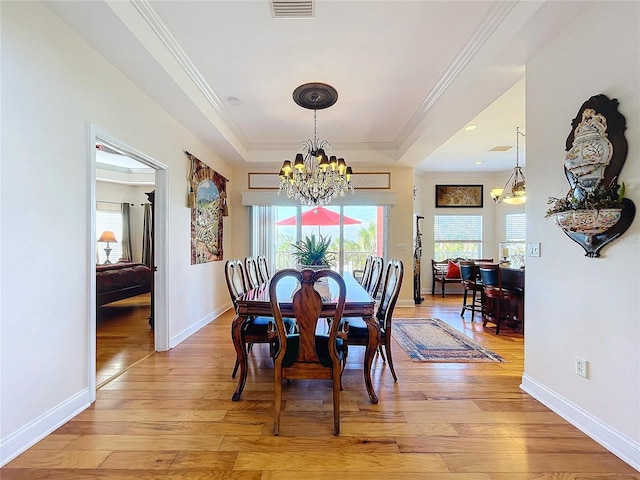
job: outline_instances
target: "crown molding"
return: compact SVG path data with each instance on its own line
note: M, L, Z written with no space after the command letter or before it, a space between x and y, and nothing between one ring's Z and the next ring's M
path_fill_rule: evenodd
M132 5L164 45L168 51L182 69L187 76L202 94L206 100L223 121L229 130L240 142L244 146L248 145L248 140L243 134L238 126L228 114L224 103L211 87L206 80L193 63L174 36L158 10L151 1L131 0Z
M405 125L394 142L394 149L399 150L402 145L417 128L432 107L459 75L514 8L517 2L494 2L468 41L427 96L422 102L412 117Z

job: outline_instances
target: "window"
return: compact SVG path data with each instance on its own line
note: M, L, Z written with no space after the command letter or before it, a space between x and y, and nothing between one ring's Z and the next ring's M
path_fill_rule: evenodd
M434 220L434 260L439 261L448 258L482 258L482 215L435 215Z
M506 214L506 239L508 242L515 241L526 241L526 213L518 213L516 214Z
M120 242L122 238L122 212L113 210L96 210L96 239L99 239L102 232L108 230L113 231L117 242L115 243L109 243L109 247L112 249L109 256L109 260L115 264L121 256L121 246ZM99 265L106 261L106 254L104 249L107 247L107 243L98 243L96 252L97 256L96 260Z
M368 255L384 256L386 213L386 206L359 206L325 206L321 207L279 206L253 206L251 222L252 255L266 255L271 271L293 267L291 253L293 249L291 245L303 237L312 234L332 237L331 250L336 253L336 270L352 272L363 268L365 260Z
M526 213L518 213L516 214L506 214L506 241L499 244L501 260L506 260L510 262L511 266L518 267L523 266L525 261L526 241Z

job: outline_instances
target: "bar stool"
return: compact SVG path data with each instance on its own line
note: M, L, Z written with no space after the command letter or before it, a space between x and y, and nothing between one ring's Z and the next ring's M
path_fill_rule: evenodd
M460 261L459 266L464 290L463 299L463 304L460 316L464 317L465 310L470 309L472 313L471 320L473 323L476 309L482 313L483 313L484 298L484 287L479 277L477 268L474 261ZM471 293L471 298L469 301L469 293ZM479 291L479 297L476 296Z
M501 270L499 264L480 264L478 268L483 287L485 302L483 317L483 327L489 321L495 323L496 327L496 334L499 334L501 323L503 319L514 320L520 323L520 327L523 331L523 290L515 288L506 288L502 286Z

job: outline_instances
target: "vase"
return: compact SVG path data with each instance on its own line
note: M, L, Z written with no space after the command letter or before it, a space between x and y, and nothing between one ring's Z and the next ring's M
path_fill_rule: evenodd
M620 220L622 208L605 208L605 209L571 210L555 213L555 222L567 233L580 233L586 235L586 243L591 244L594 236L603 233L615 225Z
M298 265L298 269L300 270L305 269L317 270L326 269L330 268L329 265Z

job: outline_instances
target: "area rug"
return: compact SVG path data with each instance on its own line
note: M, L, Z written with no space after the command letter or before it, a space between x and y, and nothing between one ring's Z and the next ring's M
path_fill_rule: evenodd
M404 319L393 319L392 335L411 359L417 362L504 362L504 359L495 353L438 319L428 319L422 318Z

